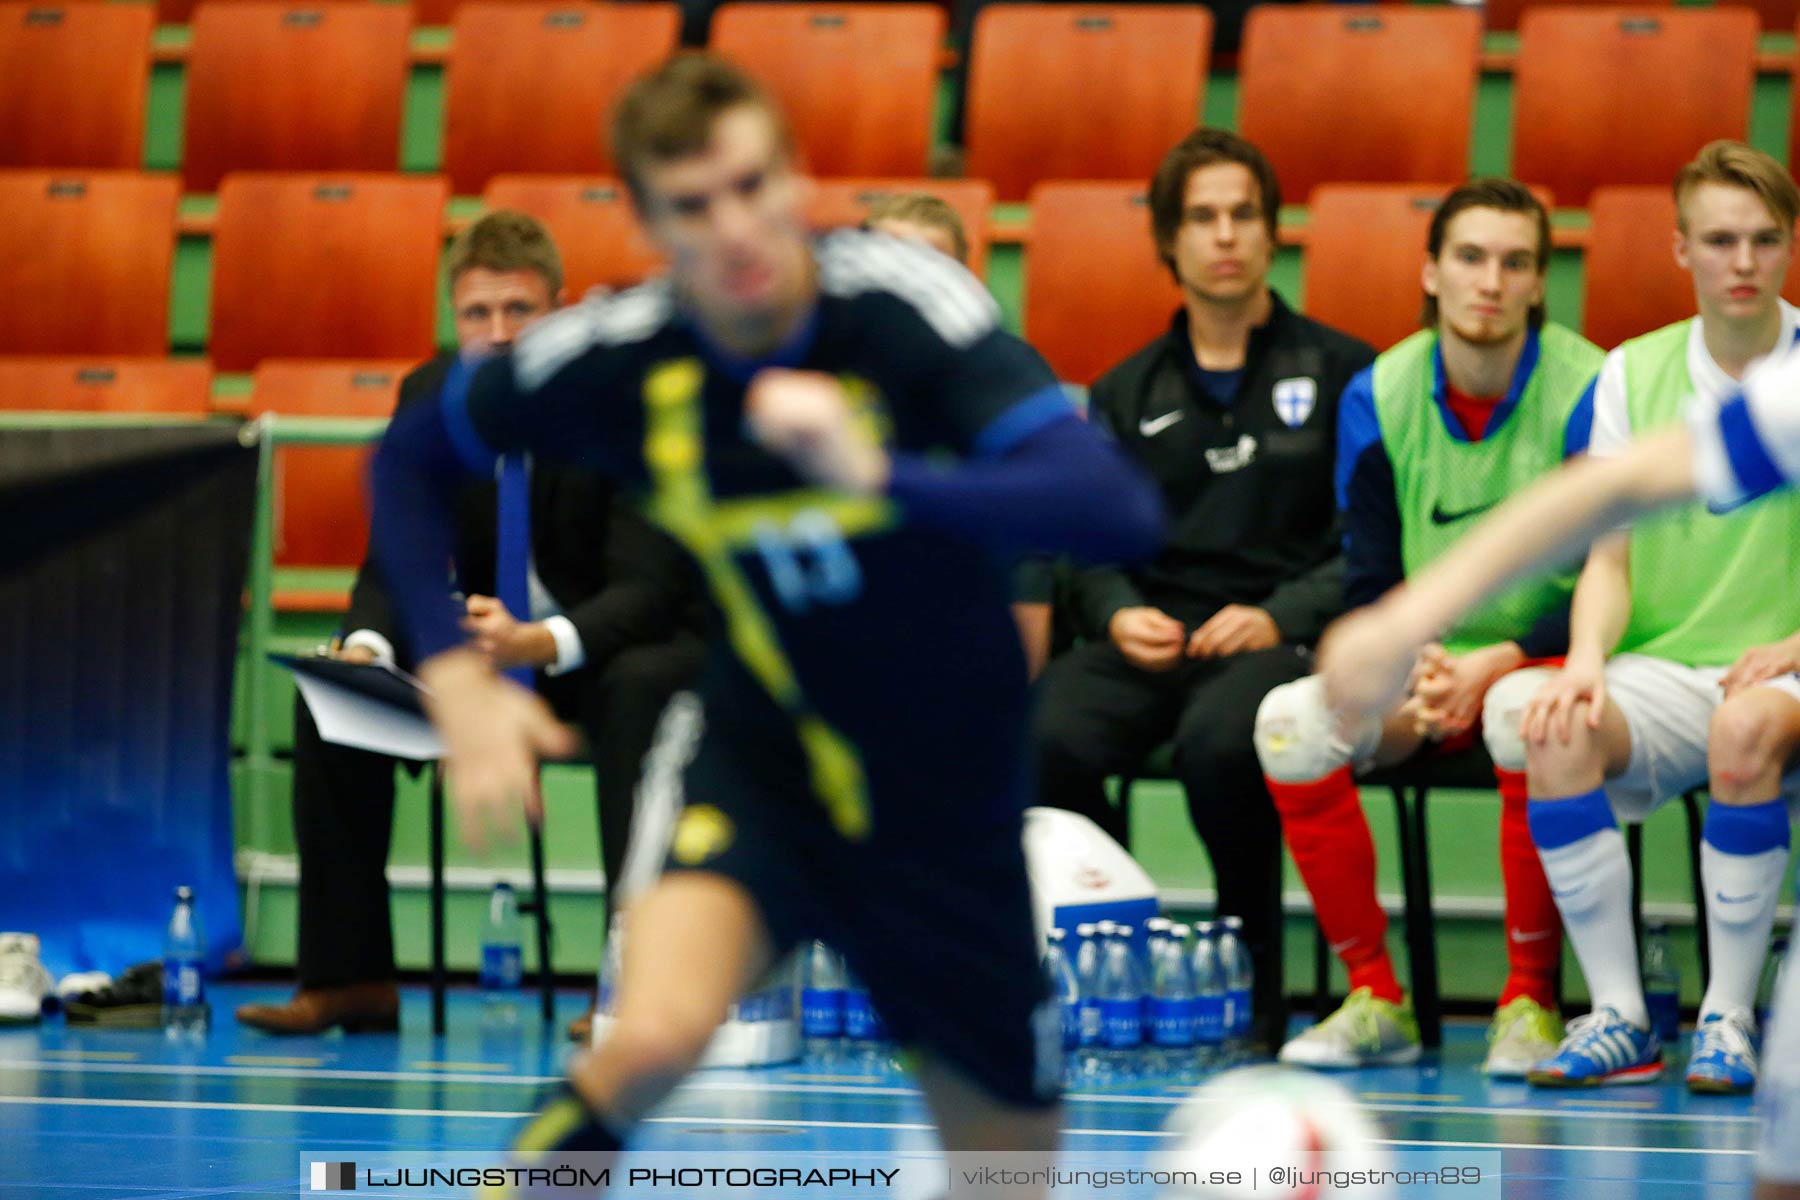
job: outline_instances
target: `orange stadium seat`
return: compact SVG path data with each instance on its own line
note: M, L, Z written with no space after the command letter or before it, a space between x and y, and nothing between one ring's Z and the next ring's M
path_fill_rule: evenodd
M220 191L214 250L210 352L219 370L244 372L266 357L354 357L424 359L435 346L437 266L449 189L441 177L245 173L228 176Z
M1517 31L1522 15L1530 9L1540 7L1619 7L1619 0L1487 0L1484 6L1485 26L1491 31ZM1649 2L1635 7L1652 8L1672 7L1676 0L1649 0Z
M1323 185L1310 196L1305 258L1304 311L1313 318L1385 349L1417 329L1422 299L1421 272L1432 214L1454 184ZM1547 207L1551 198L1541 189L1532 189Z
M1240 132L1269 155L1286 197L1303 198L1318 184L1332 182L1431 182L1467 175L1473 100L1478 76L1481 18L1466 8L1306 4L1260 6L1248 15L1240 67Z
M275 455L275 562L282 566L352 566L362 563L367 547L369 508L364 480L371 447L289 447L280 448ZM253 417L271 413L288 416L331 417L388 417L394 410L401 380L416 361L295 361L270 359L257 366L248 411Z
M1063 380L1087 384L1164 331L1181 302L1179 291L1154 251L1146 185L1126 182L1062 182L1039 185L1031 194L1032 230L1025 275L1024 332Z
M744 67L772 91L791 119L807 171L818 176L909 176L926 171L945 22L944 11L930 3L726 3L713 15L710 49Z
M161 355L167 349L169 288L174 249L179 186L173 178L118 171L96 172L21 170L0 172L0 293L12 298L14 306L0 325L0 353Z
M202 417L211 413L211 367L207 361L138 357L77 356L31 357L0 356L0 409L75 412L148 413Z
M872 202L882 195L920 193L938 197L950 205L961 219L969 245L968 267L979 277L985 274L988 255L990 211L994 202L994 190L987 182L979 180L899 179L839 179L817 181L808 217L815 229L859 225Z
M1093 5L1087 4L994 4L979 11L973 41L966 136L968 174L992 181L1000 200L1020 201L1038 181L1061 179L1148 179L1167 150L1198 123L1207 80L1212 33L1211 13L1199 5Z
M154 12L146 5L0 3L0 131L0 167L69 167L134 169L141 163Z
M505 172L605 174L613 170L605 125L613 104L628 83L666 58L675 48L681 18L675 4L474 3L465 5L455 14L455 34L447 72L444 168L457 195L478 193L493 175Z
M1758 29L1756 14L1741 8L1648 10L1535 8L1523 16L1514 85L1512 174L1549 186L1559 207L1584 207L1592 190L1601 185L1663 184L1707 142L1717 138L1743 138L1747 133Z
M212 1L196 9L187 69L183 177L189 191L213 192L227 172L238 170L385 171L397 169L403 98L408 72L412 10L408 6L340 0L313 4L250 0Z
M1672 246L1676 220L1675 203L1669 187L1604 187L1593 192L1589 207L1591 225L1584 266L1585 288L1583 329L1589 339L1608 350L1625 340L1695 314L1696 305L1691 276L1675 262ZM1800 262L1791 264L1782 293L1791 302L1800 303Z
M639 231L624 184L609 178L519 175L492 178L481 198L486 209L517 209L540 220L550 232L561 256L569 299L577 299L593 287L619 288L633 285L659 270L663 261Z
M1430 221L1439 201L1453 185L1420 184L1324 185L1310 195L1305 261L1303 310L1314 319L1362 339L1382 351L1416 330L1421 306L1421 271Z

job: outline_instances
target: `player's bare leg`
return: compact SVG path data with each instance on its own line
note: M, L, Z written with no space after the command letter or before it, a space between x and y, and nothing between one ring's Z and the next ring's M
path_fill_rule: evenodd
M1062 1113L1061 1105L1020 1109L999 1102L938 1056L923 1054L917 1063L916 1076L947 1153L963 1152L1006 1156L994 1162L1027 1174L1055 1166ZM989 1200L1034 1200L1047 1194L1047 1184L1022 1183L1002 1187L980 1180L970 1181L953 1168L950 1197Z
M741 886L721 875L684 870L664 877L630 909L613 1024L601 1044L571 1065L570 1080L589 1107L624 1125L635 1123L659 1103L693 1069L732 1004L771 965L768 938L754 904Z
M766 971L771 960L768 937L754 903L739 884L721 875L694 870L667 874L630 907L613 1023L601 1045L571 1064L568 1089L546 1106L521 1134L514 1146L528 1165L552 1166L571 1161L593 1173L610 1166L624 1135L670 1093L697 1064L732 1002ZM552 1194L575 1195L565 1188Z

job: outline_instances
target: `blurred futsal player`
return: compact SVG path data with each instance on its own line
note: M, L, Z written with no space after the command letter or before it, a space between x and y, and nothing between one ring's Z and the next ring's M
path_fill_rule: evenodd
M612 1031L518 1140L524 1153L611 1152L696 1063L731 1001L797 941L818 936L840 947L898 1037L918 1050L918 1077L947 1149L1051 1152L1056 1142L1059 1023L1039 979L1021 844L1026 678L1009 614L1005 556L1031 549L1121 560L1151 554L1161 534L1160 506L1146 481L1074 413L1037 355L997 331L997 306L968 272L936 252L853 230L808 240L789 127L765 92L735 69L704 56L685 56L635 84L614 115L614 153L647 233L671 262L668 277L549 317L522 339L511 358L452 376L439 405L395 422L376 457L376 545L415 633L466 839L537 809L535 757L563 749L566 737L545 707L464 645L443 582L451 498L464 471L491 471L496 452L580 459L640 491L650 514L687 544L707 576L725 624L695 697L677 697L651 750L627 881L630 925ZM641 887L667 849L662 878Z

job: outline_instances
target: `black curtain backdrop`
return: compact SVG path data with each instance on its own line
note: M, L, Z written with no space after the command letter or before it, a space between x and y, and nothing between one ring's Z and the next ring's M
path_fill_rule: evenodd
M231 425L198 424L0 431L0 929L39 933L51 971L109 970L158 956L176 885L195 887L215 969L241 939L233 855L229 730L232 685L253 516L258 451Z

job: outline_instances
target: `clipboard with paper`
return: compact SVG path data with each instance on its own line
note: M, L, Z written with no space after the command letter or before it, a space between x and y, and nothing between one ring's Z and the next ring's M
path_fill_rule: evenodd
M388 664L347 662L322 655L293 655L270 653L269 659L290 671L324 741L417 761L431 761L443 756L443 744L424 713L424 686L414 677Z

